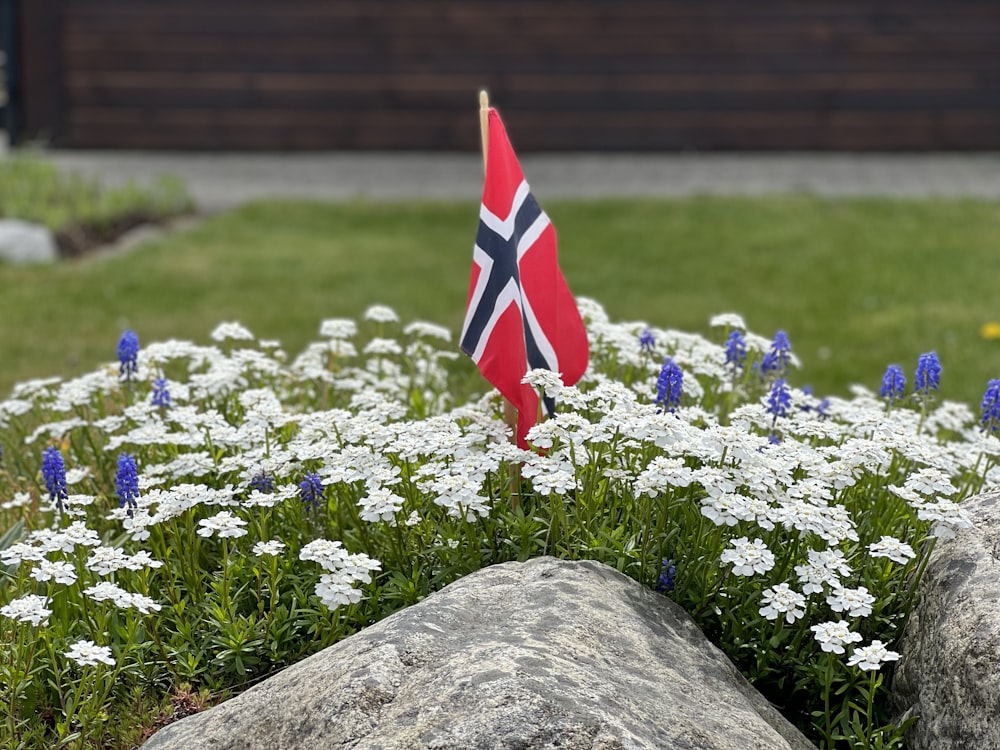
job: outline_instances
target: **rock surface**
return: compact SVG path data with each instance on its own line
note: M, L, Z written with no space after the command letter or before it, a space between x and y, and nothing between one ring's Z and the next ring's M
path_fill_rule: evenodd
M919 587L919 602L911 615L898 649L902 656L898 664L892 688L892 701L901 718L914 714L920 718L907 734L908 750L967 750L971 748L1000 748L1000 493L989 493L965 500L962 505L974 524L974 529L958 531L952 539L938 539Z
M720 651L706 641L691 619L674 603L600 563L539 559L490 567L459 580L434 595L289 668L228 702L181 720L158 732L143 746L144 750L303 750L315 748L446 749L675 750L803 750L814 747L742 678Z
M49 263L58 259L59 253L53 234L46 227L15 219L1 219L0 224L0 260L16 264L28 264Z

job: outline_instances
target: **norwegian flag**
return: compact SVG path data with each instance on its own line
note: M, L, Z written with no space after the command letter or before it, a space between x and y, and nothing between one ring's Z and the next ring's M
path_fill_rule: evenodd
M466 312L460 340L461 349L471 357L485 377L518 410L517 437L519 446L526 447L525 435L538 419L539 397L533 388L520 382L529 369L544 368L560 373L566 386L577 382L588 366L587 334L574 300L558 265L555 229L530 192L497 110L490 108L488 115L489 134L484 188Z

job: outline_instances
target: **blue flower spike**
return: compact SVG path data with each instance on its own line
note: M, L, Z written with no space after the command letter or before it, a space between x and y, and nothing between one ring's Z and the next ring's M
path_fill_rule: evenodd
M779 379L774 382L768 398L768 411L772 416L772 427L779 417L785 417L791 405L791 398L790 391L784 379Z
M117 354L120 364L120 376L127 382L131 382L137 372L137 357L139 349L139 340L137 334L131 330L126 330L121 337L118 346Z
M127 453L123 453L118 456L117 463L118 468L115 483L119 501L119 507L127 508L127 513L131 518L133 511L137 506L137 500L139 496L137 465L134 457Z
M163 377L154 379L152 397L152 405L164 409L170 408L171 404L171 400L167 380Z
M663 558L661 561L661 572L659 576L655 590L660 593L668 593L673 592L675 588L676 566L672 559Z
M933 392L939 391L940 383L941 366L936 352L933 351L919 355L914 382L915 392L926 399Z
M316 508L320 506L321 500L325 499L324 488L320 476L314 472L308 472L303 480L299 485L300 489L300 496L302 501L307 507Z
M58 448L50 447L44 451L41 470L42 476L51 500L59 511L63 511L63 501L68 499L65 464Z
M639 342L641 350L646 353L652 353L655 343L655 336L650 328L645 328L639 335Z
M989 381L981 403L981 408L982 412L981 423L983 430L989 432L996 434L1000 425L1000 379L994 379Z
M903 398L906 386L906 378L902 368L898 365L893 364L888 366L884 375L879 393L881 398L887 402L890 406L899 401Z
M732 366L734 377L737 370L744 367L747 356L747 347L745 337L742 331L735 330L730 333L724 346L725 356L725 365Z
M655 403L668 411L674 411L680 403L683 385L683 374L680 367L668 356L664 362L657 383L657 394Z

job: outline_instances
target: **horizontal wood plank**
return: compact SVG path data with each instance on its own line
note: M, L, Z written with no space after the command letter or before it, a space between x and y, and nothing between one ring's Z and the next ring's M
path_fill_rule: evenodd
M929 0L786 0L686 2L679 0L336 0L213 0L171 0L39 0L29 17L35 49L51 50L26 62L26 82L52 80L48 93L35 83L26 95L32 130L59 145L103 148L476 149L478 133L468 125L478 89L485 86L502 109L519 149L1000 149L1000 4L991 0L959 0L945 4Z

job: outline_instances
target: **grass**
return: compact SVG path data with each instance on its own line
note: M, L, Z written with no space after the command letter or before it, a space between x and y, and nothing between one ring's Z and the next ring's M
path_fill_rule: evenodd
M545 202L559 233L561 266L575 294L599 299L613 318L651 320L676 329L707 332L709 315L729 310L742 314L750 328L768 336L784 328L805 367L792 381L813 386L818 393L845 394L856 381L877 390L887 363L901 364L911 381L918 354L935 349L943 362L942 397L977 404L988 379L1000 377L1000 343L980 337L981 324L1000 318L994 299L992 267L1000 241L1000 204L978 201L828 200L803 196L766 198L696 198L672 201ZM314 338L318 319L354 315L373 302L388 302L405 318L422 318L458 329L463 314L478 203L364 203L330 204L271 202L251 205L119 256L89 258L47 267L0 266L0 315L5 322L0 331L0 395L17 381L38 376L79 374L114 358L119 333L131 326L144 342L177 337L207 344L209 331L221 320L240 320L260 337L280 339L291 354Z

